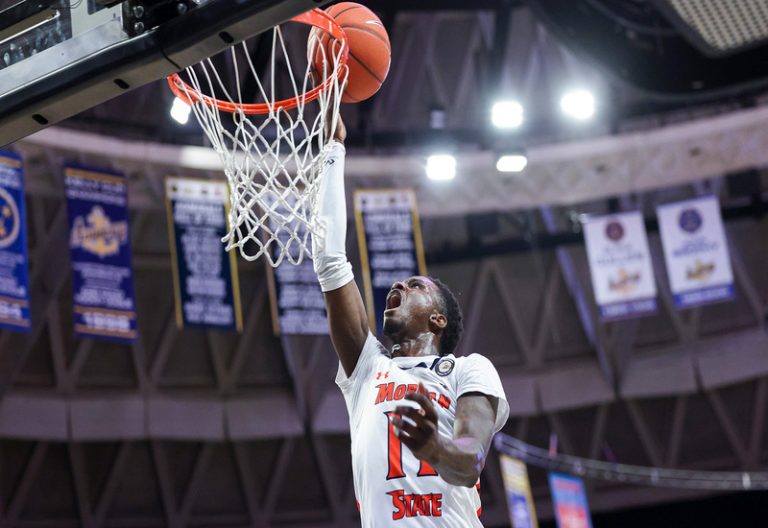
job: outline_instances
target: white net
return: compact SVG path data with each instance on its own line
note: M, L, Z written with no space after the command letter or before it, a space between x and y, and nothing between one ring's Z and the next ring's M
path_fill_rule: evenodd
M230 187L229 232L222 240L229 251L236 247L246 260L255 260L263 255L274 268L286 260L296 265L311 254L309 244L310 236L323 237L323 228L317 220L317 197L325 148L332 138L328 132L335 129L346 76L346 44L313 26L305 45L289 54L283 29L278 25L272 30L271 49L265 54L269 39L262 37L250 52L248 41L235 45L226 52L228 56L205 60L185 70L185 80L170 78L175 94L188 103L221 160ZM323 81L313 88L312 75ZM308 14L328 16L316 10ZM254 59L258 52L262 63Z

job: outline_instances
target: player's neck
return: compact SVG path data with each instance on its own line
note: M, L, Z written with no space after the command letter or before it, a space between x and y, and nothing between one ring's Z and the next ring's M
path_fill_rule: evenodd
M392 348L391 353L391 357L411 357L424 356L439 355L439 351L436 340L437 336L429 331L413 338L404 338L395 343Z

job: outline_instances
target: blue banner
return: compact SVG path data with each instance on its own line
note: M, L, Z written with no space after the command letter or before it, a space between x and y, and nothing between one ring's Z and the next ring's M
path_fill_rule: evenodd
M426 275L426 268L415 194L412 190L402 189L355 191L353 199L365 290L366 306L371 326L381 333L383 326L383 313L386 307L386 297L393 284L414 275Z
M176 322L180 328L184 326L208 327L242 331L242 317L235 251L226 252L221 240L227 233L227 214L228 194L226 182L220 182L181 178L167 178L166 183L166 201L174 276L174 291L176 302Z
M135 340L137 333L133 282L132 278L126 180L122 174L104 170L67 166L64 170L68 212L73 280L74 322L76 334L82 337L103 338L126 342Z
M31 324L29 300L29 289L27 243L23 174L21 158L13 153L0 151L0 327L16 330L29 331Z
M327 335L329 331L324 297L313 268L312 260L306 255L298 265L286 262L276 268L267 264L268 283L272 312L273 328L275 335ZM305 225L295 220L281 227L271 218L270 227L282 244L290 246L288 253L293 261L298 261L302 245L295 242L288 244L291 236L304 241L308 234ZM292 216L283 205L273 203L269 207L274 211L281 211L285 219ZM273 258L277 258L281 250L279 244L273 242L270 246Z
M549 483L553 501L553 506L558 528L592 528L591 520L583 481L579 478L563 474L549 473Z

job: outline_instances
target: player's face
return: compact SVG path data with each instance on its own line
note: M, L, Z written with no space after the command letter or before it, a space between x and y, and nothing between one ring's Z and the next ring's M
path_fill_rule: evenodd
M419 276L414 276L402 281L396 282L392 287L387 297L386 306L384 313L384 334L390 337L401 335L408 337L416 336L425 331L429 330L429 322L430 316L440 312L439 289L435 283L427 277Z

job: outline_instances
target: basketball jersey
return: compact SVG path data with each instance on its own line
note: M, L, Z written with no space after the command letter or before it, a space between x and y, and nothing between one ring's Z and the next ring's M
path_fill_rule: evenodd
M489 360L477 353L464 358L451 355L390 358L386 348L370 333L352 375L347 377L340 364L336 380L343 393L350 419L351 444L354 485L360 511L363 528L391 526L457 528L482 527L479 517L480 501L478 488L449 485L425 462L419 461L395 435L388 416L400 405L417 405L403 397L409 392L416 392L419 382L425 386L438 414L438 434L452 439L458 397L468 393L482 393L499 399L494 428L497 432L507 420L509 409L498 374Z

